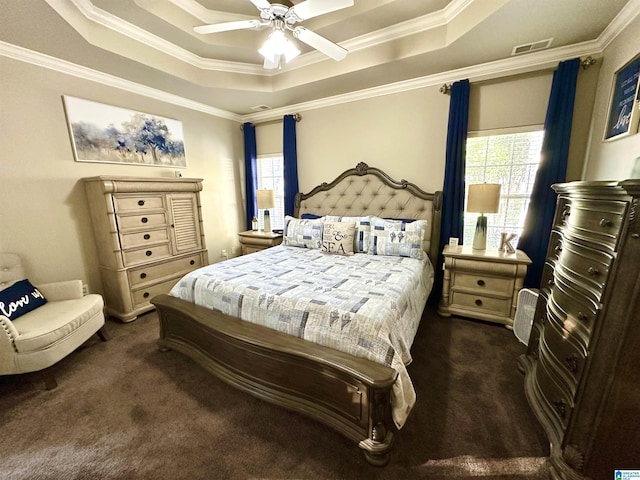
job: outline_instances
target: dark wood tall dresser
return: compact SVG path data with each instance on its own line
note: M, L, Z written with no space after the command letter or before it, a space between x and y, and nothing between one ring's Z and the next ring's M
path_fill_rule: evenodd
M557 206L531 334L526 354L519 359L525 374L525 392L531 407L547 434L550 444L550 464L553 479L614 479L614 470L640 470L640 220L639 216L640 180L628 180L619 182L575 182L553 185L557 195Z

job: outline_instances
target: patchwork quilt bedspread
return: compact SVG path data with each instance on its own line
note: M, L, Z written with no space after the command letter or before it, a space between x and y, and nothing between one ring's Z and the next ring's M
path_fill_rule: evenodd
M360 357L369 359L394 368L399 374L392 391L392 415L397 428L402 427L415 401L415 392L406 368L411 360L410 350L429 293L433 284L433 268L427 256L421 260L405 257L372 255L360 253L350 256L330 255L319 250L285 246L278 246L204 267L187 274L171 289L171 295L221 312Z

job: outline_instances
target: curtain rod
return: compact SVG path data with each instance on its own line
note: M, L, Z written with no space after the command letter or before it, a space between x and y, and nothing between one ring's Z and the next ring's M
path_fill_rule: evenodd
M581 67L585 70L596 63L597 63L597 59L590 55L584 58L581 58ZM442 94L449 95L451 94L452 83L446 83L441 86L439 90ZM496 79L490 79L490 80L474 82L475 85L479 85L487 81L491 82ZM549 68L549 70L556 68L554 66L553 68ZM542 72L547 69L543 69Z
M283 118L277 118L270 120L266 120L262 122L254 123L254 125L265 125L274 123L283 122ZM302 115L298 113L293 114L293 115L296 122L300 122L302 119ZM243 130L243 124L241 124L239 129Z

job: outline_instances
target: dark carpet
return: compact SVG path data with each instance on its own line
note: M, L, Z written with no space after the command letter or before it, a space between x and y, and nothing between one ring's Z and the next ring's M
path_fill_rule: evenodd
M545 437L527 404L523 390L523 378L517 369L517 357L525 350L510 331L498 325L455 318L441 318L428 306L412 349L414 360L408 368L419 398L404 428L396 434L390 465L380 469L366 463L356 444L321 424L249 396L222 383L180 353L158 351L158 320L154 311L127 325L109 321L110 342L103 343L96 337L57 365L58 388L47 392L37 374L0 377L0 478L5 479L334 479L547 479L546 456L549 452Z

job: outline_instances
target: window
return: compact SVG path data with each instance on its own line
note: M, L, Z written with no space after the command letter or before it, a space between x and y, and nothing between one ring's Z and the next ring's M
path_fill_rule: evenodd
M277 155L266 155L258 156L257 163L258 189L263 189L274 190L275 204L275 208L270 210L271 229L284 229L284 159L282 154ZM258 220L260 230L264 227L263 211L259 211Z
M502 232L515 233L518 237L521 235L537 170L539 165L544 131L537 131L507 133L485 136L471 136L467 139L465 185L477 183L501 183L501 190L499 214L487 214L488 221L487 236L487 248L498 248ZM472 245L478 213L467 213L465 204L463 245Z

